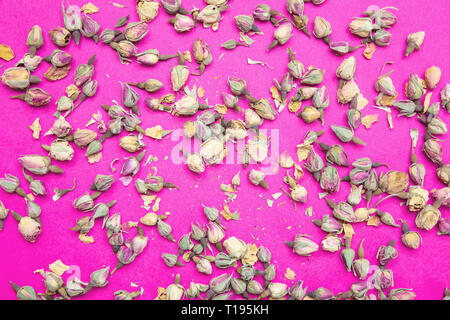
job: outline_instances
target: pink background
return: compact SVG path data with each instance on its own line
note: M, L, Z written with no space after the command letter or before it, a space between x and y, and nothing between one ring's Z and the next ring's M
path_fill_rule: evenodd
M159 142L144 136L147 153L158 157L158 174L179 186L181 190L164 190L157 195L162 198L160 213L171 212L167 222L171 225L176 239L189 232L191 221L206 222L200 203L220 207L226 196L219 190L220 183L229 183L236 172L241 171L242 185L230 209L240 211L240 221L224 221L228 236L235 236L247 242L268 247L278 271L275 280L291 284L295 282L284 278L286 267L291 268L311 291L323 285L336 293L348 290L356 278L346 270L337 253L333 254L321 250L308 258L297 256L283 243L299 233L309 235L319 244L325 234L310 221L331 213L324 200L319 200L317 194L322 191L307 171L301 183L308 189L309 199L307 205L298 205L296 212L285 194L275 201L273 208L269 208L263 198L280 191L285 170L266 178L270 187L268 191L251 185L246 176L252 165L245 170L239 165L221 165L209 168L201 175L192 174L184 165L174 165L170 159L171 150L177 143L168 137ZM449 80L448 5L447 1L336 1L328 0L322 6L304 5L311 22L318 14L330 21L333 29L332 40L346 40L354 46L361 40L351 35L347 27L353 17L359 16L371 4L397 7L398 22L390 31L393 35L391 46L376 49L372 60L365 60L361 49L353 53L357 61L356 80L363 94L370 101L362 115L379 114L379 119L370 130L360 127L355 134L369 144L365 147L344 143L350 161L367 156L376 161L389 163L393 170L407 171L410 152L410 128L419 127L420 135L416 154L427 170L425 186L428 190L444 187L435 177L435 167L421 154L423 127L416 118L397 118L398 112L393 111L394 129L390 131L383 111L371 107L376 94L373 85L385 61L394 61L392 78L401 99L405 98L403 88L411 72L422 75L430 65L438 65L443 71L441 81L433 93L431 103L438 101L441 89ZM252 96L270 98L269 88L285 74L288 61L287 46L291 47L305 66L312 65L326 70L324 82L330 93L330 107L325 110L325 133L320 140L330 145L338 142L330 128L331 124L346 125L345 107L337 104L336 93L338 82L334 72L343 58L334 56L323 42L297 31L285 46L275 48L269 53L265 50L272 40L273 26L269 23L257 23L265 36L254 36L255 43L249 48L239 47L232 51L221 49L220 44L239 35L232 16L239 14L250 14L259 1L233 1L224 15L217 32L201 27L180 36L167 21L169 17L161 7L157 18L149 26L149 34L136 45L140 51L156 48L164 55L191 49L193 40L200 37L209 43L214 59L202 77L191 76L188 82L190 89L194 85L203 87L210 104L222 103L220 93L229 91L226 82L228 76L233 75L246 79ZM35 244L27 243L18 232L16 221L9 215L0 234L0 299L16 299L8 281L23 285L33 285L38 292L45 291L41 276L32 272L60 259L66 264L80 266L82 280L88 282L90 273L106 265L114 266L117 260L113 254L99 220L90 233L96 240L94 244L81 244L76 233L69 229L85 214L72 208L72 200L88 191L96 174L110 174L109 166L112 159L119 158L114 175L118 179L123 158L130 155L119 147L119 138L115 137L104 142L103 158L100 163L89 164L83 152L76 147L74 159L67 163L54 163L63 168L64 174L42 176L50 195L36 200L42 208L43 231ZM111 104L112 98L121 101L120 81L144 81L148 78L157 78L166 85L155 97L171 92L169 71L176 63L175 59L152 67L144 67L136 63L121 65L115 51L105 45L82 37L79 47L72 42L65 50L73 55L72 69L69 76L57 82L44 81L39 86L53 95L51 103L44 108L33 108L21 101L8 99L16 93L2 84L0 91L2 110L0 114L0 174L9 173L18 176L25 191L29 191L17 159L20 154L45 154L39 144L51 144L52 136L41 137L54 123L55 102L72 81L76 66L87 61L91 55L97 54L94 77L99 83L97 94L83 103L68 119L73 128L83 128L93 113L101 110L100 104ZM436 235L437 229L421 233L424 245L414 252L400 243L401 230L383 225L375 229L362 223L354 225L353 249L364 237L366 257L375 265L377 248L392 239L396 240L399 257L387 266L393 270L395 288L413 288L419 299L442 299L444 286L449 286L449 237ZM143 299L155 299L157 286L166 287L172 283L176 273L181 273L181 283L187 288L191 281L206 283L212 278L198 273L193 262L183 267L167 268L159 255L166 252L176 253L177 245L160 237L155 227L143 227L149 239L148 247L133 263L116 272L107 287L93 290L79 299L112 299L115 291L121 289L132 291L131 280L144 287ZM44 29L44 45L36 52L43 58L55 49L48 36L50 28L63 25L60 1L0 1L4 22L0 25L1 43L11 45L16 57L10 62L1 61L1 72L15 64L27 50L26 41L28 30L37 23ZM296 147L308 130L321 130L320 123L306 125L286 108L274 121L265 121L261 129L278 129L280 134L280 151L286 150L296 159ZM121 213L123 221L138 221L145 213L133 184L125 188L118 180L110 190L99 198L98 202L119 201L111 211ZM138 21L134 0L119 0L127 8L118 8L104 1L92 1L101 11L90 16L102 25L101 30L114 27L119 17L130 15L130 21ZM167 130L180 128L187 119L149 110L143 102L148 93L139 90L142 127L147 128L160 124ZM397 219L402 218L415 230L414 217L396 198L381 204L380 209L388 211ZM404 53L407 34L422 30L427 33L422 48L405 59ZM0 196L6 207L25 215L25 202L18 196L1 191ZM51 198L55 187L70 187L75 176L77 180L77 189L54 203ZM29 126L38 116L43 128L40 141L33 140ZM349 183L342 183L340 193L332 196L336 201L345 199L350 188ZM267 4L287 15L284 1L266 0ZM247 64L247 57L268 63L273 69ZM186 9L205 6L203 1L182 1ZM49 66L44 61L33 75L42 76ZM151 169L150 165L142 167L137 177L144 178ZM315 211L312 217L305 215L305 209L311 205ZM226 119L239 118L236 112L228 111ZM232 271L214 268L213 276ZM442 109L439 116L448 123L449 115ZM348 174L349 169L338 168L341 176ZM192 72L198 65L194 62L187 65ZM441 208L442 215L448 218L448 208ZM73 4L81 6L87 2L73 0ZM448 154L444 150L444 162L448 163ZM108 115L102 111L104 121L108 121Z

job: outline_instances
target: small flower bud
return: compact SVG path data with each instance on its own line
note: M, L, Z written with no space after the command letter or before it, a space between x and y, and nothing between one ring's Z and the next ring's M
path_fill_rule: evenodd
M418 32L409 34L407 38L407 45L406 49L405 56L409 56L412 52L416 50L420 50L420 48L423 42L425 36L425 32L424 31L420 31Z
M49 35L51 40L56 46L61 47L65 47L70 44L71 38L71 33L66 29L62 27L57 27L55 28L54 28L49 31Z

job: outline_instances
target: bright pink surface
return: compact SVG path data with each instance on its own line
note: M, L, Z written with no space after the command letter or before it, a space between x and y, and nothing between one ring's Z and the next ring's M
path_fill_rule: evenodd
M246 176L252 165L244 171L241 165L221 165L209 168L201 175L192 174L184 165L174 165L169 158L176 143L168 136L160 142L144 137L147 153L158 157L158 162L142 167L137 177L144 178L154 164L158 169L158 174L179 186L180 190L164 190L157 195L162 198L160 213L171 212L167 222L171 225L176 239L189 232L191 221L206 222L200 203L220 208L225 196L219 189L220 183L229 183L236 172L241 171L242 185L230 209L240 211L240 221L224 221L228 236L235 236L247 242L268 247L278 271L275 281L293 284L283 276L287 267L295 271L297 280L303 280L310 291L324 285L335 293L348 290L356 278L346 270L338 255L320 251L307 258L297 256L283 243L299 233L309 235L319 244L325 234L310 221L331 213L324 200L318 200L319 186L307 171L301 183L309 190L309 202L305 205L298 205L296 212L284 194L270 209L260 194L268 198L283 185L284 169L266 179L270 187L268 191L251 185ZM436 65L442 69L442 78L432 97L432 103L438 101L440 89L449 81L448 5L447 1L392 1L387 0L343 1L328 0L322 5L305 4L305 12L312 22L316 14L325 17L333 27L332 40L346 40L356 46L360 40L349 33L347 27L352 18L360 16L370 4L398 7L398 22L390 31L393 35L392 44L385 48L378 47L372 60L365 60L361 49L353 53L357 61L356 80L363 94L370 101L362 115L379 113L379 120L369 131L361 126L355 134L368 144L364 147L343 143L350 161L367 156L376 161L389 163L392 170L407 171L410 152L410 129L417 126L421 134L417 148L419 160L427 169L425 186L428 190L444 187L435 177L435 167L421 153L424 129L417 119L397 118L397 112L393 110L394 130L388 128L385 112L371 107L376 94L373 85L384 61L394 61L392 76L400 98L404 98L404 86L411 72L422 75L429 66ZM222 103L220 92L230 92L225 81L231 74L246 79L252 96L270 98L269 88L273 85L273 78L279 79L284 75L288 61L287 46L291 47L305 66L312 65L326 70L324 83L330 92L330 107L325 110L325 133L320 140L330 145L338 142L329 125L346 125L345 112L348 108L337 104L336 93L338 82L334 72L343 58L334 56L323 42L297 31L285 46L275 48L269 53L265 50L271 41L274 28L270 23L257 23L265 35L252 37L257 41L249 48L239 47L232 51L221 49L220 43L239 36L233 17L238 14L250 14L260 1L233 1L224 15L217 32L200 27L180 36L167 21L169 17L161 7L158 16L149 26L149 34L136 45L140 51L156 48L164 55L191 49L193 40L199 38L206 40L211 48L214 60L201 77L191 76L187 86L203 86L210 104ZM81 244L76 233L70 229L78 218L87 215L72 208L72 200L88 191L96 174L110 174L110 160L117 158L115 177L119 178L123 158L130 155L118 146L119 138L115 137L104 142L102 162L90 165L81 150L76 147L74 159L67 163L55 163L64 169L64 175L49 174L42 178L50 194L35 201L42 207L43 231L35 244L27 243L18 232L16 221L9 215L0 234L0 299L16 299L8 281L23 285L33 285L39 293L44 291L42 277L32 272L60 259L66 264L80 266L82 280L88 282L90 273L106 265L114 266L117 260L113 254L99 219L90 233L96 240L94 244ZM115 51L105 45L82 37L79 47L73 41L65 50L74 56L69 77L53 83L44 80L40 87L53 95L52 102L46 107L34 109L21 101L8 99L16 92L1 84L0 91L2 110L0 114L0 174L9 173L18 176L24 189L29 191L16 158L25 154L45 154L39 144L51 144L52 136L41 137L54 123L55 102L72 81L76 66L87 61L91 55L97 54L94 77L99 83L97 94L83 103L68 119L73 128L83 128L93 113L101 110L100 104L111 104L112 99L121 101L120 81L143 81L148 78L157 78L166 85L155 97L171 92L169 71L176 63L175 59L152 67L144 67L136 63L121 65ZM415 251L405 248L400 241L401 229L384 226L376 228L361 223L354 225L353 249L364 237L366 257L375 265L377 248L392 239L396 240L399 257L387 266L393 270L395 288L413 288L419 299L441 299L445 286L450 286L449 237L436 235L437 230L421 231L423 246ZM187 288L191 281L208 283L211 278L196 272L194 262L183 267L167 268L160 256L164 252L176 253L177 245L160 237L155 227L143 227L150 240L147 248L133 263L116 272L105 288L93 290L80 299L111 299L116 289L137 290L129 285L132 280L145 288L142 299L155 299L157 286L168 287L177 272L181 274L181 282ZM28 30L37 23L44 29L44 45L36 53L44 58L55 49L48 36L50 28L63 25L60 1L0 1L3 22L0 26L1 42L12 47L16 57L8 63L2 62L1 72L17 63L28 49L25 44ZM296 159L296 147L308 130L321 130L320 123L306 125L286 108L273 122L265 121L262 128L279 130L281 151L286 150ZM133 184L125 188L118 180L97 202L119 201L111 211L121 213L123 221L137 221L146 213ZM130 21L138 21L134 0L120 0L127 8L116 8L106 1L93 1L100 11L90 16L102 25L101 30L113 27L120 16L130 15ZM138 90L142 127L147 128L160 124L167 130L180 128L187 119L151 111L142 103L148 94ZM380 206L382 210L388 211L397 219L402 218L415 231L414 216L397 199L391 199ZM422 48L405 59L404 53L407 34L422 30L427 33ZM6 207L25 214L25 202L18 196L1 191L0 196ZM51 198L54 187L69 188L75 176L77 180L77 189L54 203ZM43 128L40 140L33 140L29 126L38 116ZM337 200L345 199L350 188L349 183L341 183L341 192L331 197ZM285 1L263 1L286 15ZM247 63L247 57L266 62L275 70ZM183 1L184 8L203 7L204 1ZM44 61L33 75L42 76L49 66ZM311 205L315 211L312 217L305 215L305 209ZM444 143L444 162L448 163L448 144ZM442 109L439 116L448 123L449 115ZM232 270L214 269L213 277ZM238 118L237 112L229 111L225 118ZM349 169L338 168L341 176L348 174ZM449 209L441 208L442 215L448 218ZM198 65L194 62L187 65L192 72ZM89 1L71 1L80 6ZM108 115L102 110L103 120L108 121Z

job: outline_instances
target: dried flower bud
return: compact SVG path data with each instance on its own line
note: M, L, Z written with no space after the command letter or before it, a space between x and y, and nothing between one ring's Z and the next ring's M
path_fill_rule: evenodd
M262 294L264 290L264 289L260 283L255 280L252 280L247 283L247 292L251 294L258 295Z
M138 22L130 23L125 27L124 31L124 35L127 40L132 42L136 42L140 40L145 37L145 36L148 32L148 24L142 21Z
M57 46L61 47L65 47L70 43L71 39L71 33L66 29L62 27L55 27L49 31L49 35L52 42Z
M25 286L21 287L11 282L10 283L16 293L18 301L19 300L38 300L37 294L36 293L33 287L29 286Z
M215 165L221 163L226 154L226 147L222 141L215 137L211 137L202 144L201 147L200 154L204 160L206 165Z
M431 139L427 139L423 145L423 151L424 153L432 162L437 163L441 162L443 157L443 150L442 146L437 140Z
M138 50L136 46L131 42L126 40L123 40L119 42L111 42L110 45L113 49L117 51L121 60L127 61L127 59L137 57L138 55Z
M45 156L37 155L25 155L27 156L19 157L19 161L22 167L26 170L34 174L39 175L44 175L50 171L56 173L62 173L62 170L57 167L50 165L50 158Z
M392 34L383 29L379 29L381 30L377 30L372 36L373 39L375 43L379 46L388 46L391 42Z
M81 32L85 37L89 38L93 38L93 39L97 44L99 39L98 35L100 28L100 27L99 23L98 23L88 16L84 15L82 19L82 27Z
M33 58L29 53L26 53L24 56L16 65L17 66L23 65L27 70L31 72L35 71L40 64L43 59L39 56L36 56L36 54Z
M294 241L285 241L286 245L291 248L292 248L294 253L301 256L309 256L314 252L318 251L319 247L316 243L302 235L296 235Z
M430 230L437 225L441 217L441 213L440 213L439 209L438 209L431 205L427 205L423 207L423 209L416 215L415 222L416 226L420 229Z
M323 39L326 43L329 43L329 35L331 34L332 30L330 23L324 18L319 16L316 16L314 20L314 29L313 33L315 37L319 39Z
M107 279L109 275L109 271L110 267L108 265L107 267L97 270L91 273L90 277L90 281L88 286L93 287L105 287L108 283Z
M309 66L307 70L303 75L301 78L300 83L306 85L315 85L320 84L323 80L324 75L324 71L321 70L312 66Z
M330 48L335 55L341 56L354 51L360 47L361 46L358 47L350 46L348 42L344 41L338 41L336 42L331 42L329 45Z
M374 25L372 24L372 20L369 18L354 18L350 24L349 29L351 33L362 38L366 38L370 35L372 30L374 29Z
M445 108L450 114L450 84L446 84L442 90L440 94L442 104L443 108Z
M341 233L343 229L342 225L339 221L328 215L324 215L322 219L323 220L312 220L313 223L317 226L321 228L324 232L331 233Z
M389 242L387 246L380 246L377 253L376 257L378 260L380 265L383 266L387 265L387 264L398 256L398 253L394 246L395 242L393 240Z
M247 244L243 241L234 237L228 237L223 243L223 245L231 257L236 259L240 259L246 254L247 250Z
M192 19L192 18L186 15L179 14L177 13L175 17L168 20L174 25L175 30L180 33L183 32L187 32L191 30L195 27L195 23Z
M269 50L278 45L283 45L293 36L292 29L292 24L290 23L284 23L277 28L274 33L274 41L269 45L268 50Z
M251 183L257 186L259 185L266 189L268 188L267 182L264 180L265 174L261 171L253 169L249 172L249 179Z
M352 56L342 61L340 65L338 67L336 71L336 76L341 79L346 80L351 80L353 79L356 67L356 59Z
M220 294L225 292L229 290L232 277L232 273L231 275L229 275L225 273L212 279L209 284L211 290L216 294Z
M171 226L166 223L160 219L159 218L157 225L158 231L161 236L173 242L175 242L175 240L172 234L172 230Z
M381 290L385 290L394 285L393 280L393 271L389 270L383 268L385 267L377 269L374 273L373 278L373 283L376 289Z
M389 171L381 177L380 178L379 186L382 191L388 193L392 194L399 193L405 191L407 187L409 182L408 180L408 176L406 173L398 171Z
M425 171L425 166L424 168L423 164L417 163L412 163L409 168L409 175L411 179L414 184L422 186L424 181Z
M421 98L424 94L425 93L425 89L422 81L417 74L412 73L409 78L406 89L406 93L407 97L411 100L417 100Z
M289 288L288 293L290 297L291 298L295 300L301 300L305 297L307 288L303 288L303 281L299 280L293 285Z
M330 165L329 165L324 168L324 169L321 174L320 179L320 186L322 190L331 194L332 193L339 191L340 184L340 180L338 172L336 168Z
M406 46L405 56L409 56L412 52L416 50L420 50L420 48L423 42L425 36L425 32L424 31L420 31L418 32L409 34L407 38L407 48Z
M339 251L342 245L342 242L340 238L339 238L335 235L329 234L322 240L321 245L323 250L330 252L335 252Z
M340 202L337 203L333 209L333 216L337 219L350 223L360 222L359 221L359 219L357 215L356 215L352 206L346 202Z
M93 140L88 146L86 151L85 156L88 157L91 155L96 154L102 151L102 146L101 142L97 140Z
M283 283L275 283L273 282L269 284L268 289L270 297L274 299L280 299L284 297L288 292L287 285Z
M32 57L35 55L36 49L40 48L42 46L43 42L42 30L40 26L36 25L31 28L31 29L28 34L27 41L27 45L30 49L30 53Z
M405 221L402 221L403 225L402 226L402 235L401 239L403 244L407 247L411 249L418 249L422 243L422 239L419 233L415 231L410 231L408 226Z
M286 4L287 10L291 15L295 15L299 16L303 15L304 7L304 1L302 0L288 0Z
M97 136L97 133L89 129L77 129L73 135L73 138L75 143L78 147L83 148L87 146L92 142L94 141Z
M90 211L92 211L92 209L94 205L94 201L92 197L87 192L86 194L74 200L73 205L75 209L80 210L85 212Z
M419 186L411 186L409 189L407 202L406 205L408 206L408 210L412 212L418 211L424 208L429 199L429 192L425 189Z
M133 134L130 134L130 135L122 137L120 140L120 146L125 150L131 153L141 150L144 145L144 144L139 137Z
M2 83L13 89L21 90L25 90L29 87L31 83L36 83L40 82L40 79L36 77L30 75L30 71L23 67L13 67L5 70L2 75Z
M436 202L440 203L441 206L450 206L450 187L446 187L441 189L435 190L433 190L431 194L436 200Z
M355 256L355 251L350 247L351 245L351 238L346 238L345 243L345 248L341 251L340 255L341 259L346 267L347 271L351 271L352 264Z
M441 218L438 223L438 235L450 235L450 221L449 219Z
M254 21L254 17L251 15L238 15L234 17L235 22L239 30L245 33L250 32L248 31L260 32L260 29L255 25Z
M251 103L251 106L260 117L264 119L270 120L274 120L276 116L275 111L272 106L267 99L263 98L262 98L257 101L253 103Z
M342 104L346 104L350 102L360 93L360 90L356 82L352 79L348 81L342 80L339 81L339 85L337 94L338 98L338 102Z
M92 65L86 64L82 64L77 67L77 68L75 72L74 83L76 86L80 87L86 82L93 76L94 67Z
M431 90L435 89L440 80L441 76L441 72L442 73L440 68L436 66L432 66L426 70L425 73L425 78L424 78L427 88Z
M156 17L158 13L159 5L159 3L155 1L139 1L137 5L137 12L139 16L139 19L144 22L149 22L153 21Z
M220 21L221 17L221 8L214 5L209 5L204 8L204 9L200 11L197 17L197 21L202 22L204 27L209 27L216 23Z
M41 224L33 218L27 216L25 217L21 217L19 221L18 228L19 232L21 233L25 240L30 241L28 242L34 243L41 232ZM13 216L14 215L18 215L19 214L15 214L16 213L12 211Z
M261 21L269 21L271 17L271 9L268 5L262 4L260 4L256 6L253 12L253 17L258 20Z
M435 117L431 119L427 126L427 132L432 135L439 135L446 134L448 130L447 131L447 126L445 122L443 122L440 118L436 117Z
M171 71L171 79L172 87L173 91L177 92L178 91L185 85L188 79L189 75L189 70L186 66L182 65L178 65L174 67L173 67Z

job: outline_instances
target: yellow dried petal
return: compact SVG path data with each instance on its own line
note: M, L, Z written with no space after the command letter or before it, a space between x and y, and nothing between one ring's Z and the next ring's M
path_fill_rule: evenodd
M289 111L293 113L297 113L300 110L302 103L301 101L294 101L290 100L288 107Z
M295 272L288 267L286 270L285 274L285 278L289 280L294 280L296 275Z
M350 238L350 240L355 233L353 228L351 224L348 223L344 223L343 226L344 234L344 238Z
M372 42L367 44L365 49L363 53L366 59L372 59L372 55L373 55L376 49L376 47L374 43Z
M217 104L216 104L214 108L214 110L218 112L220 114L226 114L228 109L227 108L225 105Z
M95 13L99 11L98 7L97 7L93 4L90 2L81 7L80 11L84 12L86 14L90 14Z
M387 117L390 129L393 129L393 122L391 113L387 113Z
M248 244L247 246L248 248L246 254L242 257L241 261L243 265L247 264L254 265L258 260L257 256L258 248L255 244Z
M369 226L373 226L377 227L381 225L381 220L379 216L377 215L373 215L372 217L371 215L367 222L368 227Z
M281 103L282 102L280 94L278 90L275 86L272 86L270 89L271 94L273 99L276 100L277 100Z
M3 60L9 61L13 59L14 58L14 54L12 50L9 45L0 44L0 58L5 59Z
M398 95L398 92L394 97L386 95L383 94L381 98L381 99L377 102L383 106L392 106L396 99Z
M167 300L167 296L166 289L161 287L158 287L157 292L157 298L156 296L155 300Z
M89 236L85 234L80 233L79 236L79 240L84 243L90 244L95 242L94 238L91 236Z
M153 201L154 200L155 200L157 196L155 195L141 195L141 197L144 202L144 206L146 206L146 207L150 205Z
M167 94L161 97L160 102L162 103L171 104L175 102L175 95L171 93L172 94Z
M204 91L203 87L200 86L199 88L198 86L197 93L198 98L203 98L205 94L205 89Z
M308 143L303 143L297 147L297 152L298 159L300 162L307 159L309 154L312 150L313 149L311 145Z
M223 207L223 209L220 213L227 221L231 219L232 218L232 214L229 209L228 205L224 204Z
M136 221L128 221L128 224L130 228L133 227L138 227L138 222Z
M122 4L114 2L109 2L107 3L111 4L116 7L121 8L126 8L126 6Z
M152 208L153 211L155 212L159 211L160 208L159 204L160 205L161 198L156 198L155 202Z
M424 104L424 108L423 113L427 113L426 112L428 109L430 105L430 103L432 92L430 92L425 95Z
M378 121L378 115L376 114L371 114L363 117L361 122L365 127L367 129L371 128L372 124L377 121Z
M60 276L66 272L70 267L66 265L59 259L49 265L49 269L56 274Z
M217 31L219 26L219 22L215 22L217 23L214 23L211 27L213 31Z
M163 128L159 125L157 125L157 126L145 129L145 135L154 139L158 140L162 139L162 137L164 132Z
M190 256L192 252L190 251L186 251L182 256L182 260L187 263L190 262L191 259Z
M98 152L98 153L93 154L89 156L88 157L88 161L90 164L97 163L102 159L102 152Z
M149 212L140 219L140 221L143 225L148 226L154 226L156 225L158 220L158 216L153 212Z
M32 124L28 127L33 131L33 138L37 140L38 139L42 128L39 122L39 118L36 118Z
M190 51L185 51L183 54L186 61L191 62L192 62L192 59Z

